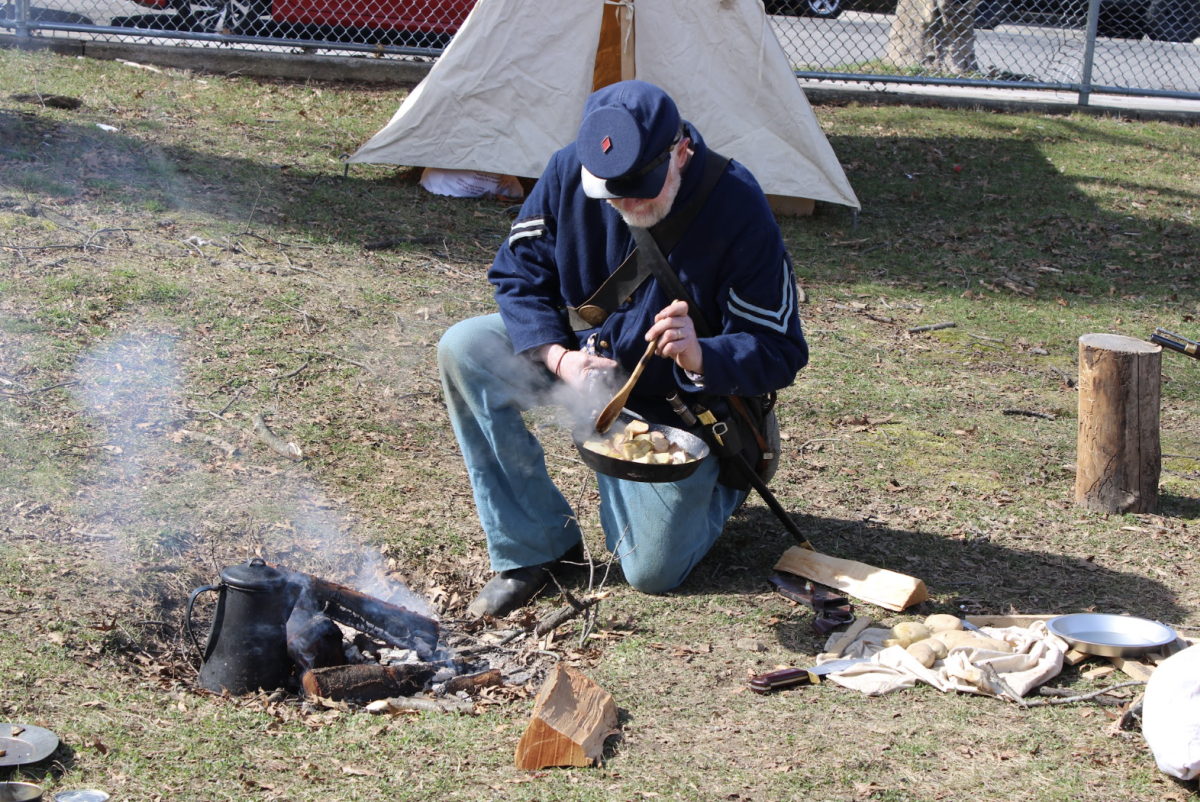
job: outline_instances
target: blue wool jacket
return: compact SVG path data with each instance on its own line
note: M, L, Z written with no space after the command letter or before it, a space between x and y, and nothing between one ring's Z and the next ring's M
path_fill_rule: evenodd
M798 315L794 274L777 225L762 190L747 168L731 160L710 196L667 259L704 314L714 336L700 339L704 363L703 389L695 384L669 359L652 357L627 406L656 422L679 425L664 398L678 391L750 396L789 386L809 358ZM576 349L593 334L597 354L614 359L629 373L647 348L644 336L654 318L671 300L652 276L597 329L572 333L564 309L582 305L633 250L632 234L617 212L606 201L587 198L581 186L581 168L573 143L554 154L488 272L501 313L517 354L553 343ZM674 208L682 208L700 184L709 151L693 128L693 156L685 172Z

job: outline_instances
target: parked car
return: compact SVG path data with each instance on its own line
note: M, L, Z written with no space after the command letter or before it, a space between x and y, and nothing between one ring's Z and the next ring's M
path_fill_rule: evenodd
M872 0L764 0L767 14L830 19L836 18L846 9L894 13L895 9L894 1L884 8ZM1003 6L1006 0L980 0L976 8L976 27L982 29L991 29L999 20L998 13Z
M138 4L161 13L114 19L112 24L125 27L184 30L225 34L328 41L378 43L437 48L445 46L464 21L476 0L132 0Z

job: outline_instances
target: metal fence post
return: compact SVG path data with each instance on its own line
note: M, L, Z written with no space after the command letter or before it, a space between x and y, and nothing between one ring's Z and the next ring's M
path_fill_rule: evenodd
M1097 34L1100 0L1089 0L1086 27L1086 37L1079 94L1079 106L1088 106L1091 92L1094 55Z

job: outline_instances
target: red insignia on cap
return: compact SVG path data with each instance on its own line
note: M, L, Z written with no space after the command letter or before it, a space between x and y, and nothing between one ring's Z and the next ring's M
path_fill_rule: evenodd
M610 137L606 136L601 143L601 148L606 155L613 147L612 142Z

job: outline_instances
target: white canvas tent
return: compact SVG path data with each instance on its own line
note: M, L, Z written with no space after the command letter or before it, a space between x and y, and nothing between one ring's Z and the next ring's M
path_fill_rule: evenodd
M772 31L760 0L638 0L616 4L602 0L479 0L457 35L420 85L408 96L390 122L351 157L351 163L385 163L539 176L552 153L575 139L585 99L595 88L620 79L635 77L661 86L675 99L684 118L694 123L710 147L747 165L768 195L833 202L858 208L859 204ZM603 78L602 37L618 49L616 73Z

